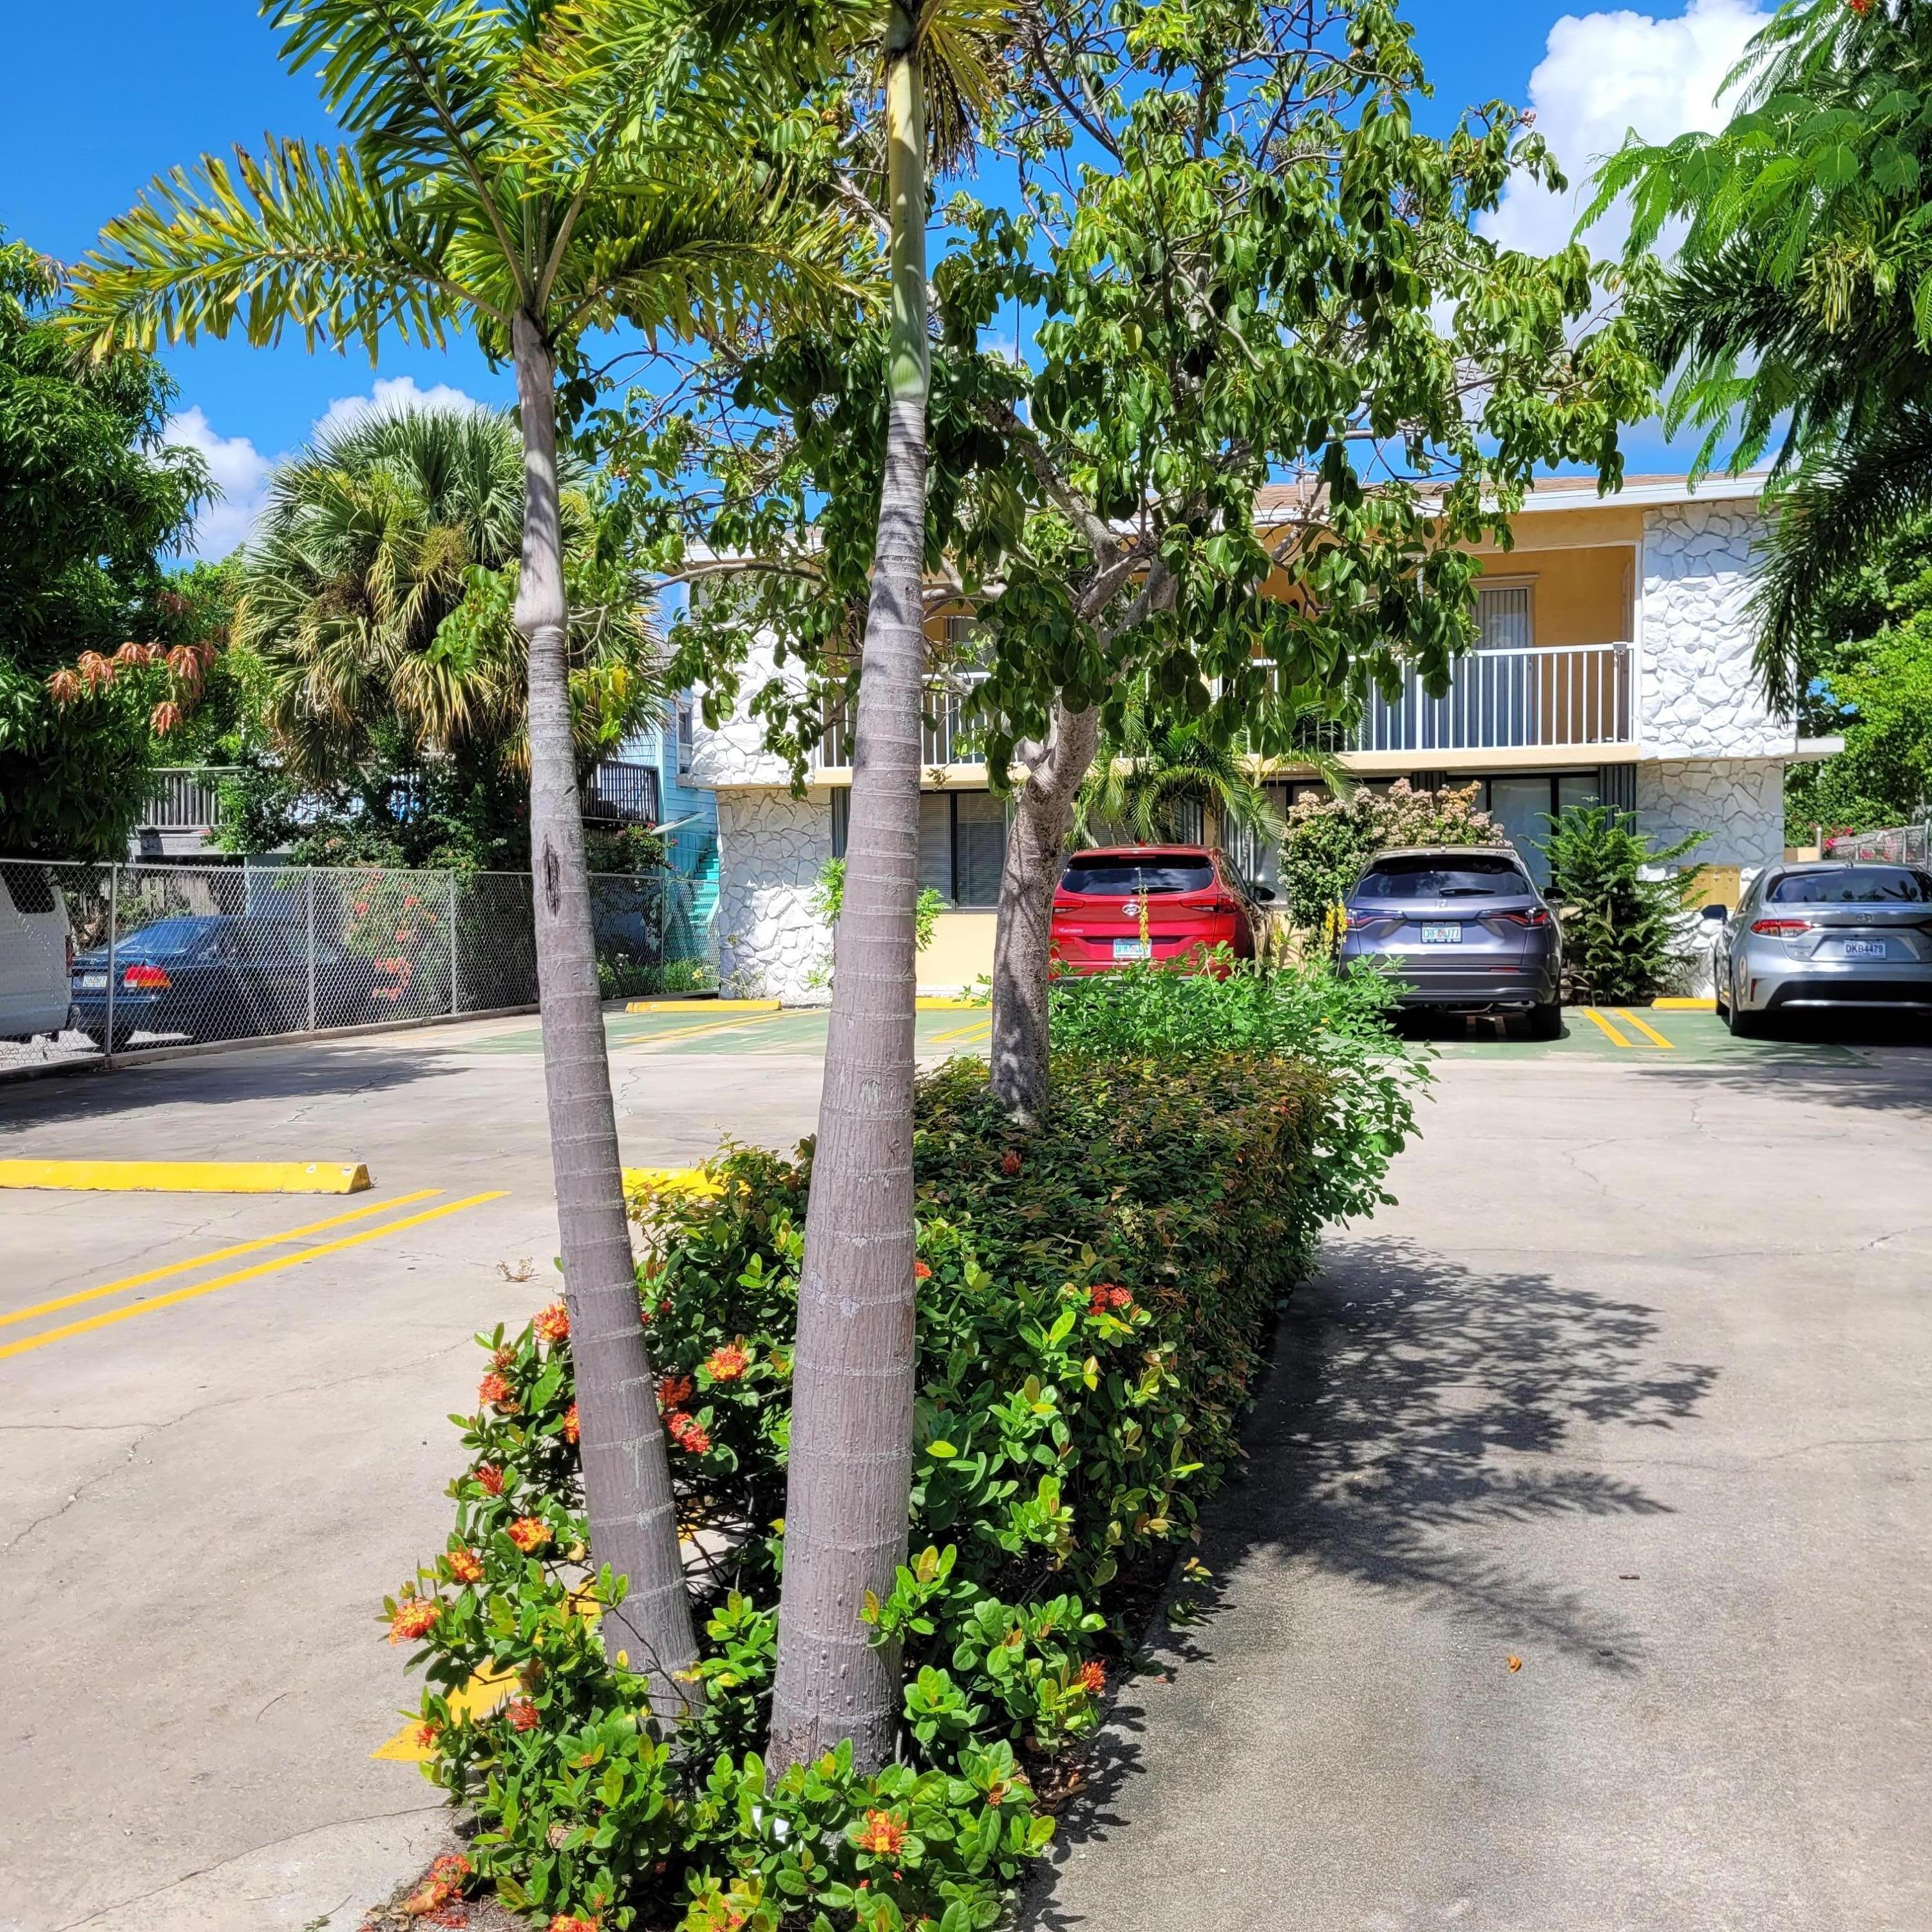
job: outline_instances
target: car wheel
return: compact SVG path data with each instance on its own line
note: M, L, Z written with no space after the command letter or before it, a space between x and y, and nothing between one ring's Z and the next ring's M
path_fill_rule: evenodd
M1754 1038L1762 1036L1766 1028L1762 1015L1743 1010L1733 1002L1724 1011L1724 1018L1730 1034L1736 1038Z
M1554 1001L1532 1006L1525 1017L1525 1036L1533 1040L1553 1040L1562 1036L1563 1026L1561 1004Z

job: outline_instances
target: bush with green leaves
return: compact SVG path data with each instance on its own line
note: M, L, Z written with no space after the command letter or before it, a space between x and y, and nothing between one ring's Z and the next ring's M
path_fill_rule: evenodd
M1630 814L1601 806L1580 806L1551 816L1545 854L1551 874L1545 896L1562 910L1566 992L1573 1000L1600 1005L1646 1003L1674 980L1688 948L1683 918L1696 886L1695 871L1673 869L1702 842L1706 835L1698 832L1656 851Z
M1476 808L1478 786L1418 791L1400 778L1384 792L1361 787L1346 796L1304 800L1291 808L1281 849L1278 894L1292 924L1302 933L1318 932L1333 908L1346 899L1370 856L1383 849L1441 845L1497 845L1507 841L1492 818Z
M608 1932L647 1926L964 1932L988 1927L1051 1832L1035 1780L1099 1723L1112 1663L1134 1650L1148 1592L1187 1546L1201 1508L1238 1452L1237 1433L1276 1307L1308 1265L1324 1220L1372 1202L1399 1138L1347 1094L1348 1052L1200 1051L1194 1020L1138 1028L1136 1052L1060 1054L1050 1114L1018 1128L986 1096L982 1064L956 1061L922 1081L916 1110L920 1376L909 1562L866 1619L902 1648L905 1696L900 1760L874 1777L857 1776L846 1750L776 1774L763 1762L774 1663L793 1351L811 1159L728 1146L700 1190L656 1188L633 1198L644 1252L638 1275L704 1634L700 1708L674 1736L659 1733L632 1660L605 1660L590 1617L618 1586L589 1570L566 1310L548 1309L518 1337L493 1334L475 1414L460 1418L466 1454L448 1544L386 1607L392 1636L420 1643L428 1773L476 1813L473 1878L520 1910L592 1916ZM1368 1048L1372 993L1281 983L1268 990L1288 1018L1246 1022L1278 1045L1330 1031ZM478 1708L457 1694L482 1678L502 1702Z
M830 928L836 929L842 907L846 862L842 856L826 860L807 899L808 908ZM924 952L932 940L938 916L945 909L945 898L934 887L921 888L914 904L915 952ZM812 988L824 988L832 982L835 962L830 953L807 974L806 984Z

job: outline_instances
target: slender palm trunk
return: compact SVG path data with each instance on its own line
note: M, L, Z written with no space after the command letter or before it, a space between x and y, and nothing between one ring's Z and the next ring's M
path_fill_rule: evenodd
M520 312L513 340L524 447L526 494L520 581L514 620L526 643L535 937L547 1096L592 1560L627 1580L626 1600L603 1618L605 1647L651 1677L652 1708L674 1718L687 1708L692 1693L678 1678L696 1658L664 1442L645 1342L626 1218L596 964L586 854L570 707L558 494L553 357L537 324Z
M912 1149L916 898L928 386L922 106L910 16L896 6L886 48L886 86L893 298L884 472L859 697L844 886L800 1296L778 1654L768 1759L777 1768L816 1758L850 1737L860 1768L873 1770L890 1757L902 1713L896 1650L872 1646L860 1614L868 1592L887 1596L907 1548L915 1358Z
M1094 708L1073 714L1056 705L1052 740L1042 754L1031 760L1018 798L1002 872L995 934L992 991L990 1088L998 1104L1017 1118L1035 1118L1044 1106L1049 1091L1048 975L1052 909L1077 795L1094 756L1099 716Z

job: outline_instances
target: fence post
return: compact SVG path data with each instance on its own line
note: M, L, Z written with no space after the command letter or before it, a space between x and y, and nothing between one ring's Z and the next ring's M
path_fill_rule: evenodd
M458 878L453 868L448 874L448 914L450 959L450 1014L453 1017L460 1011L458 935Z
M118 929L118 864L110 865L109 919L106 1014L104 1052L106 1061L111 1064L114 1056L116 1006L116 1000Z
M307 976L307 1030L316 1031L317 1022L316 932L315 916L314 874L313 866L305 868L305 910Z

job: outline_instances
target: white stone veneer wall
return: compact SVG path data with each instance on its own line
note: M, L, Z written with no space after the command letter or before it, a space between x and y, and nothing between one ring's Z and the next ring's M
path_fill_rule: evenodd
M823 1004L830 999L829 988L811 984L813 971L830 962L831 932L807 903L826 861L832 856L830 797L822 789L796 800L786 790L718 791L719 893L715 922L722 989L729 996L782 999L789 1004Z
M1754 572L1754 550L1764 526L1754 506L1742 501L1716 501L1650 509L1645 518L1639 742L1645 758L1745 759L1787 754L1795 748L1792 727L1768 712L1753 673L1748 602Z
M1742 867L1748 872L1782 858L1784 842L1784 765L1780 760L1672 760L1639 764L1635 771L1635 802L1639 827L1657 845L1665 845L1697 830L1708 835L1688 862L1692 864Z

